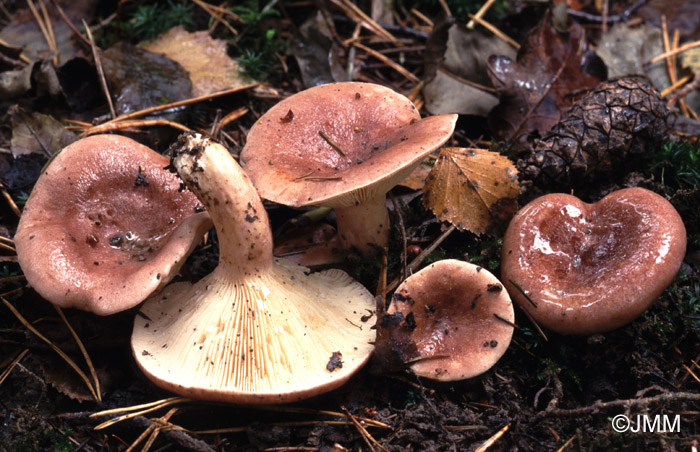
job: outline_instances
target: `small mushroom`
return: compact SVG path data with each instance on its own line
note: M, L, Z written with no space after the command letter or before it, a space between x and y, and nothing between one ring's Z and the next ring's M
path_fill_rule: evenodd
M166 287L162 294L146 301L135 321L132 339L133 353L138 364L147 376L159 386L188 397L240 403L270 403L294 401L330 390L342 384L368 360L373 348L375 332L362 316L375 308L374 298L364 287L340 270L329 270L317 273L283 259L274 259L272 253L272 237L267 215L262 203L249 179L225 148L198 135L182 136L173 162L180 176L205 204L213 220L219 238L220 260L215 270L194 285L179 283Z
M389 219L386 207L386 192L411 173L424 157L444 144L453 133L457 115L430 116L422 119L410 100L388 88L368 83L345 82L317 86L288 97L271 108L251 129L241 156L241 162L262 197L283 204L293 206L322 205L335 209L341 246L346 249L354 247L366 255L372 255L375 246L387 247L389 235Z
M74 307L102 315L112 314L133 307L172 279L205 232L212 226L206 211L197 213L198 200L192 193L180 190L181 183L177 176L165 169L169 162L167 158L129 138L115 135L96 135L79 140L60 151L43 171L25 205L15 237L19 263L30 285L45 299L62 307Z
M496 277L486 270L473 264L451 259L436 262L409 277L396 289L387 312L390 316L400 312L404 320L391 328L392 345L416 375L442 381L451 381L474 377L490 369L508 349L513 333L514 311L510 297Z
M538 324L560 333L585 335L609 331L624 325L643 313L673 280L681 265L686 250L686 232L681 218L672 205L661 196L643 188L628 188L611 193L596 203L588 204L571 195L551 194L535 199L520 210L509 224L503 241L502 262L502 279L515 302L532 316Z

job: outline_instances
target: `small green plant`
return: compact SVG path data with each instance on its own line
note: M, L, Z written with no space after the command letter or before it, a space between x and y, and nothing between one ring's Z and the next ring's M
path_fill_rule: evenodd
M29 193L24 191L20 191L19 194L16 195L14 199L15 203L19 206L24 206L29 197Z
M243 23L245 29L233 40L233 44L240 56L237 58L248 75L258 80L264 80L279 72L280 65L278 54L285 52L285 44L280 37L278 30L273 27L265 26L264 19L274 16L279 16L279 11L270 7L260 8L258 0L249 0L247 5L239 5L230 7L231 11L237 14Z
M134 43L155 38L176 25L193 26L193 6L191 2L173 0L169 0L165 3L159 2L140 2L134 11L126 14L120 21L110 25L99 39L99 46L105 48L122 38Z
M700 338L700 284L688 274L681 271L672 285L666 289L663 295L643 316L648 325L648 331L654 336L658 337L662 343L670 345L678 345L685 341L696 343Z
M664 184L680 188L685 188L700 187L700 144L686 142L669 142L665 143L656 157L656 161L654 165L655 172L664 182Z
M267 8L260 9L259 2L256 0L249 0L248 5L239 5L230 7L231 11L238 15L238 16L245 25L250 26L257 26L266 16L275 16L280 15L278 11L272 8Z

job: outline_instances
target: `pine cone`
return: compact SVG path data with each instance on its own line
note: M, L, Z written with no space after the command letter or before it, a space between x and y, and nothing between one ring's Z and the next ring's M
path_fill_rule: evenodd
M563 113L561 119L543 139L537 141L528 155L518 161L518 168L523 178L532 180L539 186L573 187L588 184L596 180L616 178L631 171L644 169L667 133L666 119L669 113L657 90L647 81L637 78L622 78L603 82L579 99L570 109Z

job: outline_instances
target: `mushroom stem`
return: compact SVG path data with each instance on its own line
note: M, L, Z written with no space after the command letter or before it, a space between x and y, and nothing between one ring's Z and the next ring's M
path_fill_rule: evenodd
M220 257L219 265L228 271L245 275L259 274L270 267L273 261L272 250L273 242L266 211L255 189L245 173L222 145L210 141L199 134L184 135L175 151L173 163L179 174L188 187L205 205L213 221L219 239ZM207 177L199 177L204 171Z
M344 249L355 248L367 257L376 254L377 250L376 246L383 248L388 247L390 225L388 212L386 206L386 195L382 193L357 205L345 206L338 206L334 208L337 219L338 236Z

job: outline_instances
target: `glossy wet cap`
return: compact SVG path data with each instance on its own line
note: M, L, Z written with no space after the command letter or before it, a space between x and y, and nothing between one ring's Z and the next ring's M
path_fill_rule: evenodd
M611 193L596 203L588 204L571 195L551 194L535 199L520 210L510 223L503 240L502 279L513 299L542 326L564 334L591 334L609 331L625 325L644 312L673 280L684 258L686 246L686 232L681 218L671 204L658 194L642 188L628 188Z
M410 364L411 371L420 376L443 381L459 380L474 377L490 369L504 354L510 344L513 332L514 312L511 300L507 292L495 276L481 267L462 261L449 259L436 262L406 279L396 290L387 313L392 316L400 312L404 320L392 330L393 342L403 360Z
M422 119L410 99L386 87L370 83L344 82L317 86L300 92L285 99L274 106L259 119L249 132L246 145L241 153L241 162L262 197L285 205L300 206L314 204L334 207L352 205L386 192L409 174L417 163L426 155L446 142L453 132L457 115L432 116Z
M43 171L28 199L20 220L15 238L19 262L28 282L42 297L62 307L73 307L103 315L111 314L135 306L172 278L201 237L212 226L206 212L198 212L199 200L190 192L181 190L181 182L176 175L163 168L169 165L169 159L129 138L115 135L95 135L80 140L63 149Z

